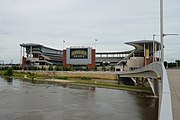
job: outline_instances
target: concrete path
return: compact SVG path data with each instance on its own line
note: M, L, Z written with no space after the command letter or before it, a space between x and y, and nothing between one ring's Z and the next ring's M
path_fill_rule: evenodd
M180 69L167 69L167 72L169 80L170 87L171 93L172 102L173 116L174 120L180 120Z

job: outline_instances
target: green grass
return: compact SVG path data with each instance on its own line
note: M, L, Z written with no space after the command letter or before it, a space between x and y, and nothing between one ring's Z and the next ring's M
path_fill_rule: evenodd
M67 80L69 78L65 76L59 76L54 78L59 79Z
M86 77L87 76L83 76L79 78L82 80L91 80L92 78L88 76Z
M118 85L117 83L113 83L102 81L104 80L99 81L97 80L93 80L92 78L84 76L81 77L81 76L77 78L69 78L66 76L57 76L54 78L59 79L74 81L71 83L67 83L69 84L73 84L87 86L92 86L105 88L114 89L125 90L129 91L144 92L152 93L151 88L149 87L131 86L125 85ZM26 80L32 81L33 79L33 82L37 83L41 82L40 83L44 82L45 83L55 83L53 82L49 82L44 79L51 79L55 77L53 76L49 76L47 75L41 76L27 72L14 72L13 76L11 77L18 78L25 78L26 75ZM33 78L32 80L32 76L33 74Z
M81 85L90 86L101 87L105 88L116 89L124 90L133 91L143 92L141 91L146 92L152 92L150 87L146 87L134 86L123 85L119 85L114 83L105 82L92 80L71 80L74 82L70 84L74 84Z

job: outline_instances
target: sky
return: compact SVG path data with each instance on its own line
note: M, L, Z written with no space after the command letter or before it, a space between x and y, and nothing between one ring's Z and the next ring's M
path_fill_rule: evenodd
M157 35L160 33L160 25L159 14L160 7L159 0L0 0L0 64L2 59L7 63L11 62L16 63L20 62L20 43L37 43L49 47L59 49L63 49L63 41L65 41L64 47L77 46L87 46L96 47L97 52L126 51L134 48L123 43L127 42L141 40L152 40L153 33ZM166 34L175 33L180 34L180 0L164 0L164 33ZM174 61L180 58L180 35L178 36L167 36L164 38L165 48L165 61ZM159 35L154 38L159 42Z

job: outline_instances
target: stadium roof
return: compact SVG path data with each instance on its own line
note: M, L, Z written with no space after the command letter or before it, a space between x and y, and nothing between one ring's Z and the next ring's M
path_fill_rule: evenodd
M146 46L153 47L153 40L139 40L139 41L125 42L125 44L131 45L135 47L137 49L142 49L140 48L144 47L144 43ZM160 42L156 41L154 41L155 44L159 46L160 44ZM158 52L159 48L158 46L156 50L157 50Z
M61 50L60 50L48 47L44 46L40 44L32 43L25 43L27 44L24 43L19 45L22 47L31 47L29 46L36 47L41 47L53 50L58 51L63 51Z

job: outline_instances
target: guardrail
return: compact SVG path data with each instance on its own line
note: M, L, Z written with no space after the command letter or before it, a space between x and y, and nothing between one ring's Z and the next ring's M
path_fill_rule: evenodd
M173 120L172 108L172 104L171 97L170 88L167 74L166 70L163 64L164 63L159 62L156 62L152 63L144 67L143 68L128 72L129 73L125 72L122 72L118 74L124 75L134 76L139 77L137 76L151 77L155 77L155 76L159 78L160 76L161 80L161 83L159 89L160 87L159 98L159 113L158 120ZM115 73L117 74L119 73ZM156 74L153 74L154 73Z
M162 93L161 100L160 109L159 120L173 120L172 107L171 95L170 90L168 79L166 70L163 64L162 65L162 72L163 70L162 79L163 79L162 82Z
M150 64L145 67L142 69L140 70L151 70L157 73L161 78L162 86L161 85L161 90L160 90L161 92L159 98L160 98L159 103L159 120L173 120L172 105L171 96L169 83L167 73L165 68L163 64L164 63L159 62L155 62L155 63Z

